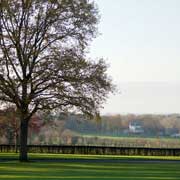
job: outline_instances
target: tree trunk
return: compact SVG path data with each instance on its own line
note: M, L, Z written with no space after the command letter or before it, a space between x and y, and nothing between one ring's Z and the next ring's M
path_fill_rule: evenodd
M20 129L20 153L19 160L22 162L27 162L28 160L28 148L27 144L28 132L28 121L27 119L23 119L21 120Z
M18 133L16 131L15 142L15 152L18 153L18 143L19 145L18 141L19 143L18 138Z
M14 135L14 139L15 151L17 154L17 134L15 129Z

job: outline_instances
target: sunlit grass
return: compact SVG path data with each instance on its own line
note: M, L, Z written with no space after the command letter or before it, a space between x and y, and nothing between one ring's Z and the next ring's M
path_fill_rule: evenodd
M81 161L82 158L88 160L92 159L96 159L101 160L110 158L111 159L123 159L131 160L138 159L141 157L113 156L107 156L89 155L91 156L83 155L78 155L46 154L30 154L30 159L36 159L41 158L45 159L44 161L31 161L27 163L21 163L15 160L0 162L0 180L21 180L25 179L32 180L41 180L45 179L50 180L64 179L73 180L83 180L81 179L90 180L95 180L106 179L111 180L115 179L126 180L180 180L180 163L175 161L175 162L168 163L167 161L163 162L152 162L154 161L147 162L143 161L142 163L134 161L127 161L123 162L119 161L113 163L100 161L96 162L90 161ZM18 155L11 153L0 153L0 160L2 157L11 158L18 158ZM68 159L68 161L57 161L49 162L45 160L50 158L51 159L55 158L60 160L61 159ZM175 160L179 159L179 157L158 157L158 158ZM80 161L74 162L69 161L72 159L79 159ZM155 157L147 157L150 159L155 159ZM140 158L145 158L144 156Z
M73 154L55 154L37 153L29 153L30 160L31 159L126 159L124 160L128 159L135 160L133 159L152 160L180 160L180 156L131 156L113 155L91 155ZM0 153L0 159L14 159L14 160L18 159L19 154L17 153Z

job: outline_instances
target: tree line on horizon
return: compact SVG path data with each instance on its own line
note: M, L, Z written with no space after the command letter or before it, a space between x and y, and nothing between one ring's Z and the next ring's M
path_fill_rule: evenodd
M93 141L98 143L96 137L100 136L119 137L157 137L155 138L164 137L170 137L172 134L180 132L180 115L176 114L166 115L137 115L133 114L121 115L114 115L102 116L100 121L94 119L90 120L81 114L77 114L71 113L67 114L59 112L50 112L46 113L37 113L31 118L29 127L28 144L50 144L48 145L56 144L77 144L77 137L86 137L87 140L93 144ZM14 108L10 107L0 111L0 144L19 144L19 127L20 123L17 115ZM137 120L141 122L145 133L141 134L135 134L128 132L129 123ZM91 141L88 137L89 134L91 137Z

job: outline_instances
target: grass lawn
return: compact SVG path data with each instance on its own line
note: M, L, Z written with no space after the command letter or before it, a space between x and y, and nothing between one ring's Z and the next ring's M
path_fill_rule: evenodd
M30 158L36 160L36 162L21 163L16 160L6 161L0 161L0 180L20 180L24 179L33 180L54 180L59 179L78 180L82 179L93 180L107 179L110 180L114 179L129 180L169 180L180 179L180 162L172 161L168 162L166 161L158 162L149 161L137 162L135 161L141 157L109 156L97 156L65 155L35 154L30 154ZM12 158L16 159L18 157L14 154L10 154L0 153L0 160L7 158ZM128 160L123 162L117 161L112 162L100 161L106 159L117 159ZM161 157L163 159L170 159L175 160L180 159L177 157L172 158L168 157ZM47 159L55 159L59 161L53 161L51 162ZM42 161L37 161L41 158L46 160ZM62 160L60 159L68 159L68 162ZM98 160L98 162L92 161L90 159ZM140 158L146 160L144 156ZM80 161L72 161L75 159ZM149 159L153 159L150 156ZM160 157L156 157L159 159ZM85 159L86 161L82 161ZM131 160L128 162L126 161Z

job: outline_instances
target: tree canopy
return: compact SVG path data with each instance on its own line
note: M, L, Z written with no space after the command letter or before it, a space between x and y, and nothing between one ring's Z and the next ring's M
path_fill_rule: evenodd
M98 17L97 9L94 3L86 0L79 0L75 1L67 0L58 1L48 0L41 1L37 0L2 0L0 7L0 85L0 101L14 103L18 106L17 107L26 111L30 109L30 115L40 109L68 108L75 106L82 111L87 113L97 109L100 103L106 97L106 93L111 89L111 84L105 72L107 67L103 60L96 62L91 60L87 60L85 55L84 50L88 43L96 34L96 25L98 21Z

